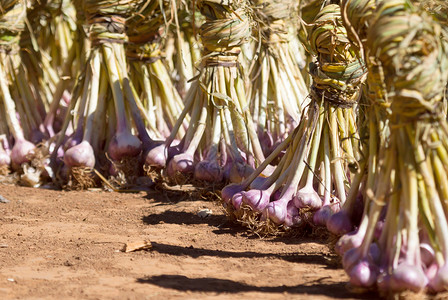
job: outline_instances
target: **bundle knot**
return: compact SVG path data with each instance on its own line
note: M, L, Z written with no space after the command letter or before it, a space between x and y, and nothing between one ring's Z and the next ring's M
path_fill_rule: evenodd
M143 7L139 8L126 22L127 28L128 44L126 50L127 57L133 60L138 60L151 63L161 58L161 45L160 43L165 32L164 24L169 12L166 8L168 8L168 2L166 1L161 3L157 0L151 0L151 1L143 3Z
M0 1L0 52L12 54L18 53L20 49L19 45L20 37L25 28L26 6L20 1Z
M292 23L292 19L297 15L296 11L297 1L287 0L284 1L280 0L265 1L267 0L255 0L253 2L255 7L254 10L254 16L260 28L261 33L262 43L269 44L280 42L289 42L289 28Z
M382 4L378 7L376 19L368 33L367 44L371 51L381 63L385 75L384 80L393 113L409 120L419 120L428 119L428 115L438 115L445 87L448 77L448 66L447 49L441 38L441 27L424 13L418 11L404 0L394 2L395 6ZM390 27L394 27L394 34L390 34Z
M311 49L317 57L317 62L310 64L310 73L313 79L313 83L311 91L311 96L315 99L322 99L329 102L334 106L346 108L351 107L359 100L362 82L366 79L366 68L363 60L359 57L347 38L347 33L341 19L340 9L338 5L328 5L322 9L316 17L310 36L310 43Z
M251 34L251 21L248 12L248 8L244 6L244 2L234 1L203 0L198 3L199 9L206 19L205 23L200 27L199 32L203 46L203 56L208 58L204 59L210 62L224 56L237 56L240 52L240 46L250 38ZM212 60L209 58L213 56L217 57ZM222 63L228 63L224 59Z
M117 1L99 0L84 0L84 6L85 14L87 22L90 26L90 35L89 37L93 45L96 45L106 43L124 43L127 41L126 28L126 18L141 4L142 0L121 0Z

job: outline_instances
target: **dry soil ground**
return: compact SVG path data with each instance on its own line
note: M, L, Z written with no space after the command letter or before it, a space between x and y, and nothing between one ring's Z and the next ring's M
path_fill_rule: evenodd
M287 237L263 239L247 234L244 229L227 221L222 209L216 203L195 199L169 198L154 192L127 194L98 191L69 192L27 188L10 185L0 185L0 194L10 202L0 204L0 299L361 299L378 299L376 294L359 294L349 290L346 285L348 279L343 270L334 265L334 257L326 245L326 240ZM152 249L127 253L121 251L125 243L141 240L151 240ZM212 210L210 217L202 218L196 213L205 208Z

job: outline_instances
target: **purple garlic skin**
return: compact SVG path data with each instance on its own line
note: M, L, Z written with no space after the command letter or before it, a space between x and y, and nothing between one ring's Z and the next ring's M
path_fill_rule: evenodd
M178 141L172 141L174 142L170 144L172 145L168 147L168 156L167 160L169 160L173 158L174 156L182 153L181 146L180 144L176 144L174 143Z
M428 281L420 266L411 265L406 262L402 262L404 263L399 264L396 269L392 273L390 279L390 287L392 291L401 292L401 291L410 290L417 293L422 291L428 283Z
M432 291L436 292L440 292L445 291L448 289L448 265L446 261L444 265L443 265L436 271L437 267L432 267L432 273L436 273L435 274L431 280L429 285Z
M300 217L298 208L295 206L293 201L292 200L288 202L287 207L287 214L284 224L287 227L292 227L296 225L299 225L302 221Z
M81 130L77 130L69 136L67 136L63 139L65 140L64 145L65 149L68 149L77 145L82 142L83 136L83 134Z
M11 156L11 162L14 168L19 166L24 163L30 162L29 156L33 154L34 154L35 149L35 145L28 141L24 140L19 140L15 142L14 146L11 151L10 158Z
M249 165L244 163L234 162L230 170L229 178L231 182L235 183L239 183L241 182L251 174L255 170Z
M237 210L239 210L243 202L243 196L241 192L240 193L236 193L232 198L231 200L233 207Z
M95 155L92 146L86 141L81 142L81 143L66 150L64 157L64 163L69 167L84 167L93 168L95 165Z
M304 188L300 189L297 193L294 198L294 203L297 208L303 208L308 207L314 210L316 210L322 207L322 201L320 197L317 192L316 192L312 186L305 186Z
M168 157L168 152L167 147L164 143L160 145L156 146L151 149L144 154L145 161L145 165L148 166L152 166L158 168L165 168L166 166L167 161Z
M244 190L243 189L242 185L238 184L231 184L224 187L221 192L221 196L222 200L226 203L230 203L232 198L235 194L239 193Z
M368 255L369 261L371 261L376 265L380 265L381 259L381 251L377 243L372 243L369 248L369 252Z
M270 218L274 223L279 225L283 223L284 223L285 220L287 216L287 205L290 199L284 198L280 199L269 203L264 210L263 214L264 214Z
M226 162L223 167L224 173L224 178L226 181L230 181L230 175L232 166L232 162L226 161ZM233 183L236 184L238 183Z
M348 274L350 278L350 283L355 286L364 287L369 287L373 286L376 282L378 275L378 271L377 267L369 263L366 258L353 265Z
M195 168L194 164L194 160L193 156L188 153L184 153L176 155L169 161L167 171L169 176L173 176L178 172L185 174L191 174L193 173Z
M269 203L271 194L267 191L265 190L250 190L246 192L241 192L241 193L243 197L242 199L243 203L247 204L248 205L255 211L262 212L260 211L264 210Z
M194 174L196 179L197 179L210 182L220 182L222 181L224 176L224 172L219 164L215 161L209 161L205 160L200 162L196 165Z
M0 167L3 166L9 166L11 162L11 158L10 157L0 144Z
M325 205L321 208L314 214L313 219L314 224L319 226L326 226L327 223L330 217L335 213L333 205Z
M361 253L359 248L352 248L350 249L344 253L342 262L344 270L349 274L352 268L358 263L362 260Z
M111 159L115 161L119 161L126 157L134 157L140 154L142 149L142 144L139 138L129 133L124 132L122 133L117 133L112 139L109 145L108 149L108 153Z
M443 283L435 289L436 279L437 274L439 270L439 265L435 262L434 263L426 267L424 271L427 279L428 279L428 283L427 287L429 291L435 293L445 291L447 290L447 288L443 286Z
M261 134L259 134L259 138L261 143L262 150L265 157L269 156L273 149L274 140L272 135L270 132L266 132L266 131Z
M40 130L36 129L32 131L30 140L34 145L38 144L44 140L45 138L45 134L43 134Z
M435 252L431 245L427 243L420 243L420 253L422 262L425 266L429 266L434 262L435 258Z
M345 253L351 249L356 248L358 248L361 244L364 237L365 236L361 235L358 231L354 231L349 233L342 236L338 241L335 246L335 250L338 255L344 256Z
M279 189L277 190L276 191L272 193L271 198L272 201L276 201L280 199L281 199L282 191Z
M334 214L328 219L327 224L327 229L334 234L339 235L343 235L353 230L353 224L350 218L350 217L346 211L342 209L338 212Z

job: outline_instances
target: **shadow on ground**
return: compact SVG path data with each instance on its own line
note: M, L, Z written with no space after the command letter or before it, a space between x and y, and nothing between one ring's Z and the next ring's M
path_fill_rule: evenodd
M346 284L342 283L321 283L325 278L315 281L310 282L305 285L295 286L255 286L226 279L210 278L191 278L180 275L159 275L150 277L138 278L137 283L156 285L165 288L173 289L181 291L204 292L227 293L231 294L235 293L248 292L277 293L282 293L286 292L292 294L321 295L341 299L353 298L362 299L378 299L379 297L376 293L354 294L350 293L346 288Z
M223 186L218 186L210 185L206 187L201 187L203 186L187 183L189 184L170 185L162 181L157 184L149 190L144 198L158 202L167 204L176 203L184 201L220 201L220 192Z
M222 215L210 215L209 217L203 218L200 217L195 213L172 211L167 210L159 214L152 214L142 217L143 223L149 225L153 225L161 223L184 225L202 224L206 224L217 227L227 222L226 216Z
M329 257L325 256L320 253L311 254L305 253L263 253L251 251L247 251L237 252L221 250L215 250L200 248L196 248L192 246L186 247L165 244L154 242L152 242L152 250L164 254L179 256L189 256L193 258L197 258L203 256L208 256L224 258L264 258L281 259L290 262L297 263L320 264L329 268L333 268Z
M196 213L167 210L158 214L151 214L142 217L142 223L149 225L155 225L161 223L183 225L193 225L206 224L212 227L217 227L212 232L218 235L229 234L234 236L238 234L245 238L254 239L260 239L260 236L259 236L240 224L237 223L230 220L223 214L214 214L204 218L199 217ZM299 244L311 242L328 245L329 241L328 235L325 231L325 234L316 234L313 232L299 229L295 229L282 235L269 237L264 239L265 241L276 242L281 242L285 244Z

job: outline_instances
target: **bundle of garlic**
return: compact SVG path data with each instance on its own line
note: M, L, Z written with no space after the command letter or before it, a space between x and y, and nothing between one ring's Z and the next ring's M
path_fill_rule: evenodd
M361 85L365 78L365 67L355 51L350 45L340 15L339 5L328 5L323 8L317 16L310 34L310 41L316 60L309 70L313 78L313 84L311 88L311 101L302 118L301 122L287 139L277 147L256 171L240 184L230 185L223 189L222 196L228 206L233 205L238 217L244 219L246 214L253 220L253 212L259 215L262 226L268 225L267 229L281 225L288 227L302 223L310 211L315 224L324 225L332 213L336 212L345 201L350 181L353 175L350 167L359 159L361 147L357 133L356 106L361 90ZM271 175L265 178L257 177L279 153L286 149L286 152Z
M447 46L441 38L439 25L424 13L414 8L408 0L382 1L376 8L368 29L366 45L381 67L391 112L388 116L390 134L386 143L381 145L378 154L378 167L373 186L366 190L367 201L358 235L359 243L352 243L353 248L345 251L343 263L353 285L364 287L376 286L383 293L398 293L408 290L419 292L426 288L433 291L441 291L447 289L446 270L446 263L448 256L448 224L446 215L447 187L448 126L442 108L443 104L442 100L448 74Z
M308 103L308 89L302 76L300 65L304 65L305 61L297 62L296 55L292 50L292 45L300 45L294 25L296 21L297 15L294 1L279 1L252 1L255 19L258 25L254 30L254 36L259 40L255 45L255 58L250 65L248 83L248 97L250 104L252 116L257 127L257 131L265 156L269 155L277 145L283 141L286 137L299 123L303 109Z
M137 104L139 102L133 86L128 76L128 63L126 59L125 45L128 40L126 33L126 19L133 15L144 1L131 0L113 1L100 1L86 0L82 2L75 2L76 9L83 12L89 29L88 33L91 46L89 50L88 59L75 85L69 110L74 115L68 114L61 132L59 140L53 155L57 153L58 146L64 142L64 163L63 174L70 174L81 187L88 187L95 184L90 171L95 167L107 173L114 175L119 172L130 181L142 171L141 154L143 147L152 144ZM70 123L74 130L69 139L64 141L64 135Z
M0 133L1 140L0 145L0 167L2 173L8 173L9 165L20 174L24 173L23 179L25 184L33 186L40 184L40 174L45 170L46 158L41 155L44 151L38 150L35 144L40 143L48 134L43 125L46 109L38 95L40 91L32 90L33 83L28 86L27 82L31 82L35 75L23 62L22 57L28 55L21 53L22 35L25 31L26 13L25 1L6 1L1 1L0 24L0 104L1 108Z
M174 85L170 77L168 70L162 60L163 41L167 30L171 10L170 1L146 1L136 14L129 18L126 22L128 41L126 48L126 53L129 64L130 79L133 83L135 87L135 92L140 100L139 106L148 128L151 138L156 139L163 139L167 137L171 131L183 108L183 102ZM181 138L185 132L182 126L179 129L179 138Z
M192 83L185 100L185 108L165 144L153 150L150 154L161 159L152 162L146 161L149 165L159 167L166 167L168 176L173 177L188 177L193 176L200 181L222 182L225 178L238 182L256 167L264 158L248 107L243 80L238 60L241 45L251 36L251 23L247 3L243 1L229 1L204 0L197 3L199 9L205 18L205 23L200 27L199 32L203 48L200 73ZM172 143L184 121L185 116L189 113L191 117L189 127L179 145L173 147Z

